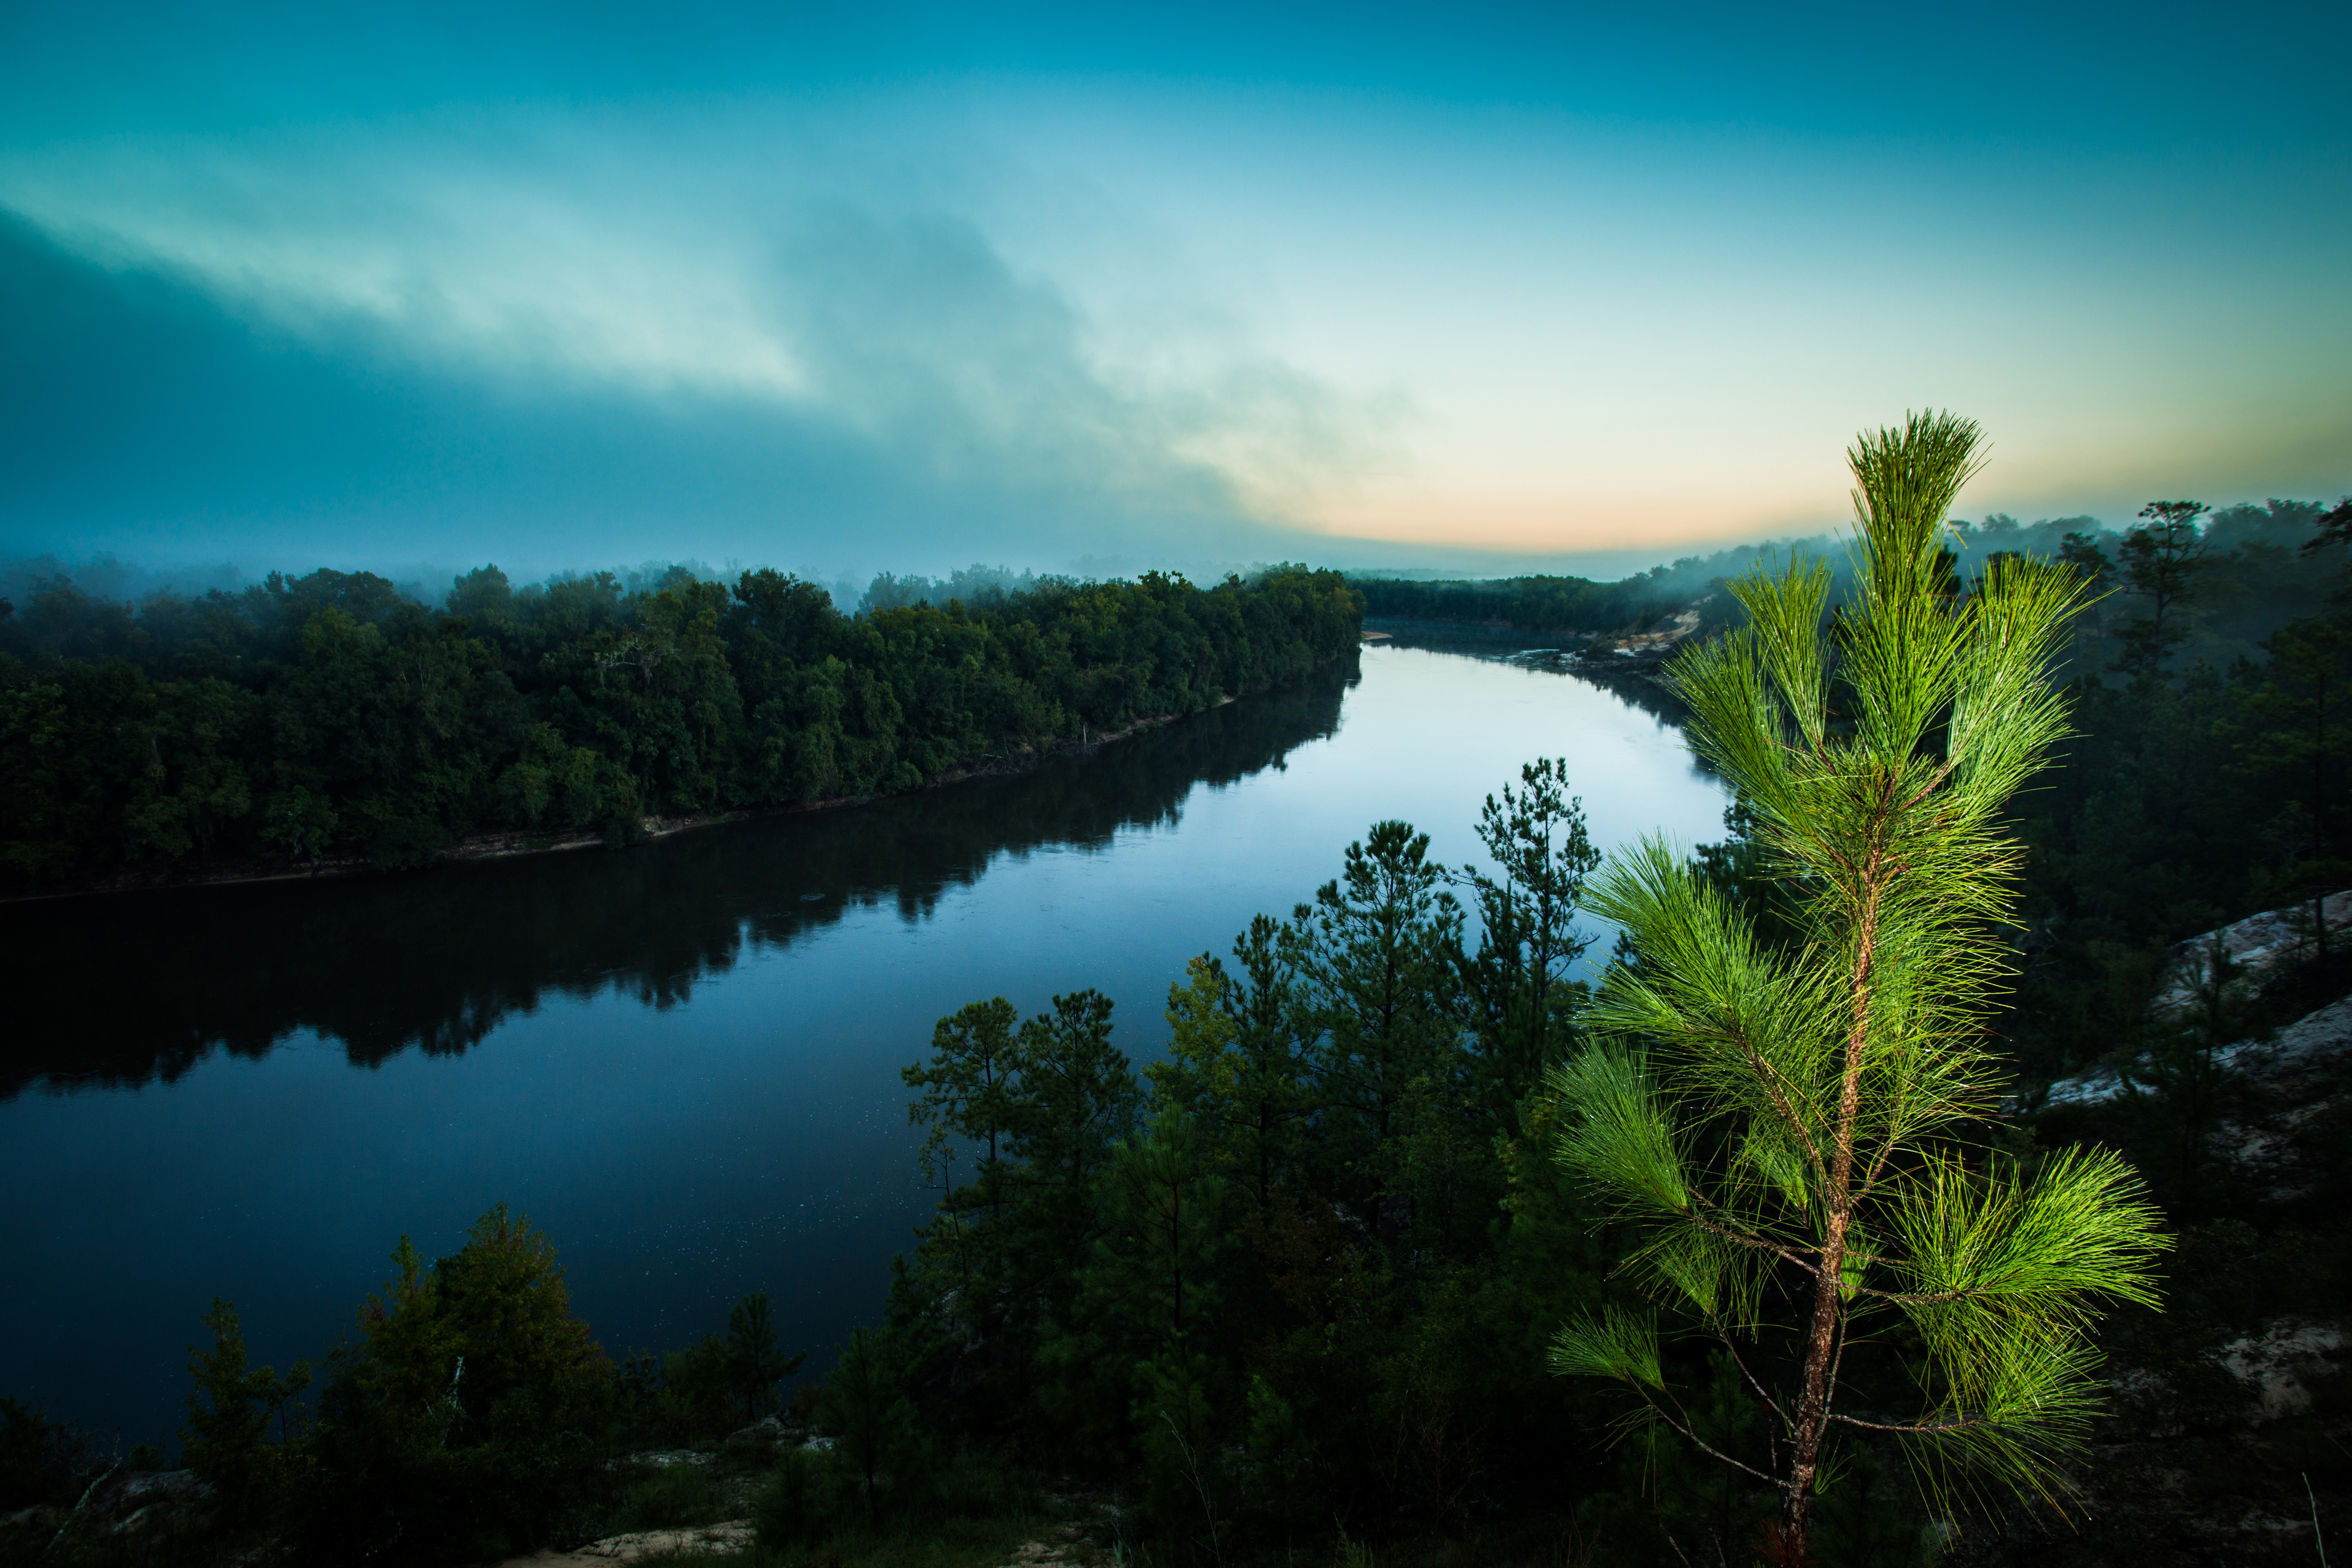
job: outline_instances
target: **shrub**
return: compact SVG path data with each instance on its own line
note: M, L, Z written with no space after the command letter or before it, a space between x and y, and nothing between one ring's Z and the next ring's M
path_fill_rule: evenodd
M42 1408L0 1395L0 1510L13 1510L43 1503L68 1504L74 1500L78 1475L87 1462L87 1438L65 1424L50 1420Z
M625 1493L619 1515L623 1530L641 1531L679 1527L705 1522L710 1518L712 1500L710 1488L700 1468L689 1462L658 1466L652 1473L630 1485Z
M594 1458L595 1434L610 1413L614 1385L610 1365L570 1308L568 1291L549 1239L499 1205L478 1220L460 1251L427 1268L404 1237L394 1256L399 1277L361 1310L361 1342L339 1349L321 1407L308 1531L316 1544L341 1556L384 1552L405 1560L489 1556L538 1544L577 1498Z
M210 1351L191 1350L189 1367L193 1387L186 1399L190 1420L182 1436L187 1465L212 1489L220 1522L233 1528L251 1524L276 1508L289 1475L289 1439L294 1436L300 1410L296 1402L311 1379L308 1363L299 1363L281 1379L271 1367L249 1368L239 1317L234 1305L216 1298L202 1321L215 1337ZM274 1425L279 1442L269 1441Z
M763 1555L780 1552L789 1546L817 1541L830 1534L840 1521L845 1500L840 1469L830 1452L816 1447L796 1447L785 1450L756 1501L754 1515L756 1548Z

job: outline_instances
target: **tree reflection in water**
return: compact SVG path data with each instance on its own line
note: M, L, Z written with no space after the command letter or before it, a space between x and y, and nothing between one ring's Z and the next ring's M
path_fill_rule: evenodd
M19 969L8 1042L0 1048L0 1100L38 1085L55 1093L174 1080L215 1049L257 1058L300 1032L339 1041L355 1065L373 1066L411 1047L436 1056L462 1052L551 993L584 999L609 989L660 1009L686 1000L699 979L729 970L746 951L782 947L857 909L892 903L909 922L926 917L944 892L973 883L995 858L1050 846L1102 847L1120 829L1173 822L1195 784L1230 783L1281 763L1292 749L1336 731L1344 692L1360 678L1353 658L1297 685L1155 729L1082 756L1055 756L1023 774L979 779L854 809L778 817L682 835L618 853L585 850L384 878L185 889L0 906L0 944Z

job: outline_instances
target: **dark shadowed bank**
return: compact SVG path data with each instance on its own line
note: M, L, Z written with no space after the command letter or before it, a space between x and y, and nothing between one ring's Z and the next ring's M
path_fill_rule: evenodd
M326 571L190 600L163 594L139 605L97 602L56 579L0 617L0 886L22 892L305 871L329 866L419 867L441 858L634 837L733 813L852 802L1028 763L1046 749L1097 742L1296 678L1353 649L1361 605L1338 574L1286 567L1206 589L1156 573L1131 583L1045 583L982 607L917 605L844 616L817 586L763 569L725 586L683 573L634 592L605 573L515 590L494 567L466 574L437 610L406 598L374 575Z

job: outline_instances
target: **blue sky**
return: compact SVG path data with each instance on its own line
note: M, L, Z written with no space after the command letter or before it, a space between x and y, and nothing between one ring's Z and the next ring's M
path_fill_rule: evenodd
M1566 555L1632 560L1835 522L1845 506L1839 452L1856 428L1932 405L1979 416L1996 447L1964 510L2124 517L2147 498L2336 497L2352 481L2352 144L2335 72L2352 34L2341 6L1881 9L747 8L412 6L361 17L318 6L11 7L0 30L0 550L173 561L565 567L663 557L776 563L828 575L988 562L1113 570L1275 559L1497 565Z

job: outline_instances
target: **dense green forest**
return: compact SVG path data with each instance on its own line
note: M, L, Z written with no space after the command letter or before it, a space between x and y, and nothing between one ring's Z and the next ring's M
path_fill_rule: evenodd
M1266 688L1344 655L1356 643L1360 608L1338 574L1286 567L1203 589L1168 574L1106 584L1031 579L1024 591L839 614L824 588L765 569L721 584L679 568L635 589L605 572L515 589L494 566L458 577L439 608L416 602L377 575L325 571L190 598L161 593L138 605L92 599L61 577L46 581L19 606L0 600L0 879L17 888L59 887L230 859L289 867L341 858L393 868L424 865L468 834L602 832L623 843L646 820L898 792Z
M763 1301L742 1302L727 1331L665 1358L609 1358L569 1314L550 1244L499 1211L437 1266L401 1249L393 1280L307 1384L245 1366L233 1313L215 1308L195 1357L187 1456L217 1489L172 1550L215 1558L271 1541L294 1557L457 1562L635 1524L750 1515L766 1562L995 1562L1055 1518L1122 1562L1743 1563L1769 1553L1774 1497L1718 1458L1769 1469L1774 1436L1746 1363L1699 1341L1668 1348L1685 1433L1635 1422L1633 1399L1556 1375L1552 1339L1577 1314L1641 1307L1629 1227L1555 1162L1564 1110L1546 1071L1585 1052L1594 961L1579 908L1596 864L1565 763L1538 759L1484 803L1479 865L1438 865L1413 826L1374 823L1304 902L1253 918L1224 953L1198 955L1164 1001L1171 1047L1139 1069L1120 1047L1112 999L1079 991L1031 1018L991 997L946 1016L905 1076L940 1206L889 1278L887 1310L788 1399ZM1825 1564L2305 1563L2352 1500L2352 1397L2334 1373L2281 1405L2242 1370L2254 1348L2336 1323L2352 1292L2352 1096L2340 1054L2282 1086L2231 1073L2221 1054L2352 992L2352 937L2307 920L2299 948L2259 987L2210 973L2171 1007L2184 937L2352 885L2352 510L2282 504L2221 514L2166 502L2120 534L2068 527L2046 542L2095 595L2062 657L2075 735L2013 807L2028 852L2008 997L1990 1037L2021 1093L1990 1136L1998 1156L2031 1172L2081 1148L2118 1151L2145 1174L2172 1237L2160 1309L2127 1307L2103 1327L2110 1395L2065 1511L1992 1496L1959 1510L1913 1488L1896 1438L1852 1434L1819 1491L1810 1560ZM43 1501L52 1521L100 1467L69 1430L8 1405L9 1507ZM1787 943L1798 929L1744 805L1696 860L1708 882ZM1957 529L1947 592L1964 605L2013 536ZM1886 1366L1844 1373L1856 1409L1895 1411L1916 1394ZM2121 1090L2103 1100L2047 1096L2053 1079L2121 1067ZM714 1462L698 1472L645 1460L648 1449L698 1441Z

